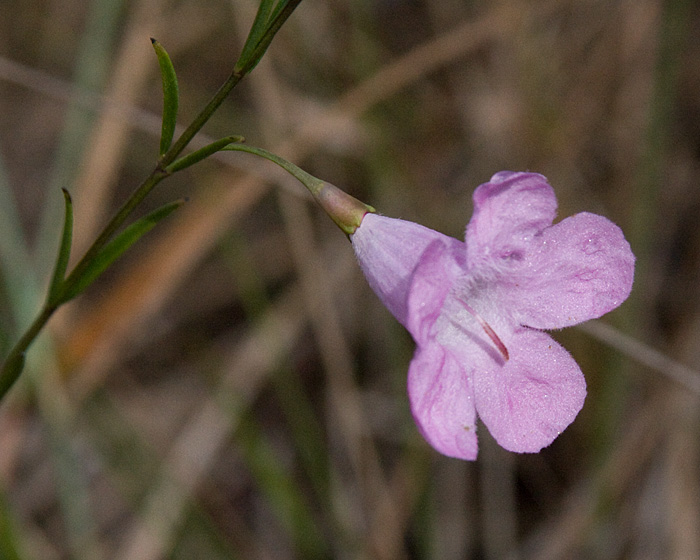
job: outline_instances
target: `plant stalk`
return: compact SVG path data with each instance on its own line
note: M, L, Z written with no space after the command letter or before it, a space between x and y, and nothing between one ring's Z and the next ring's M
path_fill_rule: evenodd
M110 220L83 256L63 281L51 301L45 301L36 318L9 352L0 371L0 402L19 376L23 368L25 353L58 307L70 299L66 296L107 244L145 198L162 180L171 174L166 168L183 152L192 140L246 74L252 70L269 46L273 38L282 25L302 0L292 0L284 6L271 22L255 48L245 60L238 59L231 74L207 104L169 149L159 158L156 166L150 174L137 188Z

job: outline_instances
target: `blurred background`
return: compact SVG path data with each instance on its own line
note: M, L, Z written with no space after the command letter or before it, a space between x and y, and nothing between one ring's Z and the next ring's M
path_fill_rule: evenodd
M303 0L264 58L203 130L209 138L238 133L350 192L387 215L412 220L460 238L471 213L472 190L502 169L539 171L549 178L558 195L561 217L585 210L605 215L623 228L638 258L634 294L621 308L596 322L554 333L580 363L590 388L585 406L572 426L539 455L514 455L499 448L481 426L479 459L472 463L441 457L421 439L410 415L404 384L414 343L365 285L347 240L295 183L265 162L243 154L227 153L168 179L147 199L143 212L182 196L190 201L144 239L81 298L61 309L30 353L28 370L0 408L0 559L269 559L700 559L700 226L700 6L691 0L497 0ZM58 242L63 206L60 187L69 188L75 203L75 255L80 256L113 211L151 170L157 157L162 97L158 65L148 38L156 37L170 53L180 78L182 125L189 122L230 73L256 11L255 2L239 0L2 0L0 11L0 344L3 356L31 320L42 300Z

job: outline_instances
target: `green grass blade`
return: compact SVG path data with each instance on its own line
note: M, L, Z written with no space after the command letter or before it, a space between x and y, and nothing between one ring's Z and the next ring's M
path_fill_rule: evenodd
M284 363L272 373L271 380L280 406L290 430L301 463L319 499L328 510L332 511L329 470L329 455L322 426L314 413L313 406L298 374L289 363ZM224 246L233 281L240 291L242 304L246 318L254 326L272 304L265 290L264 282L256 272L252 255L243 237L233 234Z
M55 253L56 232L60 227L61 213L57 211L58 193L60 188L73 185L86 149L90 149L89 138L96 116L94 109L87 108L77 99L67 109L57 148L57 152L52 164L52 175L45 190L48 194L45 200L36 246L35 259L38 276L43 279L49 276ZM97 94L101 92L113 67L115 42L123 29L122 20L125 13L126 0L94 0L89 3L90 9L81 38L73 75L74 86L78 90Z
M97 523L90 494L87 472L81 458L77 453L71 440L73 436L75 428L66 417L69 412L55 403L46 403L52 396L43 395L41 406L50 457L56 485L57 497L65 528L67 543L71 553L70 558L77 560L97 560L101 558Z
M163 103L162 126L159 155L165 154L170 147L174 136L177 120L179 100L179 88L176 73L170 57L162 45L155 39L151 37L151 41L159 62L162 80L163 94Z
M39 295L38 284L31 262L28 245L25 236L14 195L8 181L2 156L0 158L0 225L0 275L2 279L3 289L7 299L7 309L11 310L12 318L2 325L20 327L28 323L32 320L38 305ZM12 338L15 333L5 332L2 337Z
M252 418L243 418L236 434L236 439L247 466L273 509L295 543L299 552L299 557L307 559L327 557L328 552L325 542L300 488L291 478L287 470L273 448L259 429L256 420Z

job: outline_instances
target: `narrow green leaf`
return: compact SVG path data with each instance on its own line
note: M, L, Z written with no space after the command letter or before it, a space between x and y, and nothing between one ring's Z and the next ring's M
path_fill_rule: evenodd
M289 4L289 0L280 0L275 7L269 19L270 22L274 21L280 14L285 7Z
M125 228L122 232L106 245L84 272L66 291L61 298L62 303L68 301L81 293L90 285L113 263L121 256L137 241L154 227L158 223L169 215L183 204L185 200L179 200L170 203L156 210Z
M239 60L244 60L248 58L257 45L260 39L265 33L274 2L274 0L262 0L260 4L254 21L241 53Z
M10 185L2 155L0 150L0 215L0 282L2 286L2 303L6 306L3 313L11 313L12 323L16 325L29 324L33 318L40 300L44 297L43 288L39 288L31 251L22 225L14 192ZM9 323L2 321L2 336L12 336ZM51 260L55 258L55 247L52 247Z
M55 303L56 297L62 286L70 257L73 227L73 206L71 197L69 193L66 189L62 189L65 203L65 213L63 230L56 263L48 294L48 303Z
M228 136L216 141L193 152L175 161L164 170L169 173L174 173L190 166L206 158L215 153L224 149L231 144L243 142L244 138L241 136Z
M276 34L302 0L281 0L267 17L262 33L256 28L257 20L257 16L254 26L256 33L251 32L245 44L244 49L235 66L234 71L241 75L247 74L259 63ZM265 6L266 10L270 10L270 6Z
M162 129L160 143L160 155L164 155L171 146L175 131L178 111L179 97L179 90L178 83L174 67L168 54L160 43L156 39L151 38L152 44L158 59L162 78L163 96L163 104Z

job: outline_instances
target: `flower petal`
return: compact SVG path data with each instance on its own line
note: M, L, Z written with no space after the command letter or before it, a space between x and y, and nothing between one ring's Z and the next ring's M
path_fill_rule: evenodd
M511 260L520 260L529 242L533 237L551 224L556 214L557 202L553 189L542 175L531 173L500 172L493 176L490 182L481 185L474 191L474 214L466 229L467 263L469 267L493 266Z
M413 273L427 247L434 241L439 240L448 245L462 244L457 240L420 225L406 221L370 213L365 215L361 224L350 238L358 260L370 286L389 310L403 326L407 324L407 296Z
M627 298L632 288L635 258L620 228L604 217L588 213L581 213L564 220L546 230L532 242L532 247L525 260L525 265L511 280L502 284L499 290L503 298L509 300L519 322L528 326L545 329L566 327L587 320L599 317L617 307Z
M474 392L477 412L496 440L505 449L516 452L537 452L551 443L574 419L582 407L586 395L585 380L577 364L569 354L547 334L539 331L524 328L517 331L507 342L511 358L497 371L474 372Z
M476 458L478 449L475 423L476 418L470 377L451 354L434 342L425 346L419 346L409 367L408 380L408 389L412 412L419 429L425 438L437 451L451 457L472 460Z
M442 240L436 240L427 247L421 256L412 276L407 300L408 314L405 326L418 344L425 344L434 337L433 326L443 311L443 304L455 281L462 269L457 259L463 251L463 244L449 238L454 242L448 245Z

